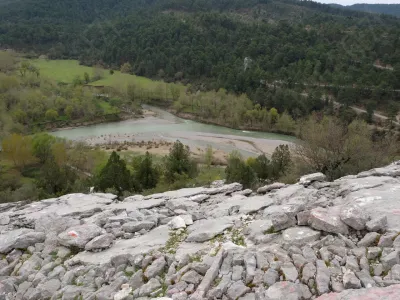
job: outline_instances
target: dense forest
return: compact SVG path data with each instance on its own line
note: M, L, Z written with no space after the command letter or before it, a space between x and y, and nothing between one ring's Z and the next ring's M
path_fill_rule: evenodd
M340 85L374 86L386 89L400 88L400 47L399 43L400 22L397 18L336 8L310 1L241 0L229 1L196 0L192 1L170 0L159 1L95 0L74 1L23 0L15 2L1 1L0 22L0 47L28 51L54 58L75 58L85 65L101 64L106 67L117 68L129 61L135 74L152 78L190 82L207 89L225 87L228 91L251 94L257 87L278 80L289 84L300 83L307 84L326 83ZM375 61L392 67L382 69L376 66Z
M374 4L358 3L360 4L355 4L347 6L335 5L336 7L340 7L348 9L366 12L372 13L383 14L393 15L399 17L400 17L400 4Z

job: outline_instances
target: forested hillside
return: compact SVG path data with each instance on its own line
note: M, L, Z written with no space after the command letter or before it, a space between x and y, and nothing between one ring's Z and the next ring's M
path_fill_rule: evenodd
M205 0L183 1L174 0L162 1L94 0L72 1L23 0L3 3L0 15L0 47L33 51L37 54L46 54L51 58L78 58L83 64L92 65L99 62L105 66L119 68L124 62L130 62L134 73L143 76L200 83L210 88L224 87L232 91L250 93L260 86L260 80L272 81L279 80L307 83L321 82L342 85L354 84L390 88L399 88L400 52L399 41L400 21L393 17L376 15L335 8L313 2L254 0L220 1ZM380 69L373 66L376 60L394 66L394 70Z
M371 13L386 14L393 15L399 17L400 17L400 4L373 4L359 3L361 4L356 4L345 7L354 10L367 12Z

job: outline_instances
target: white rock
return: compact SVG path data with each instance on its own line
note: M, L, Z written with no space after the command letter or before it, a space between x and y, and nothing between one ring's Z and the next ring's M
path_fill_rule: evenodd
M186 224L184 219L180 216L177 216L173 218L168 224L171 229L173 229L186 228Z

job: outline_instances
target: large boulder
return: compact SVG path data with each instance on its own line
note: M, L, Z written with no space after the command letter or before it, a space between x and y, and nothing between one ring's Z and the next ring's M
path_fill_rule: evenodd
M311 294L307 286L303 284L298 283L294 283L287 281L282 281L276 283L269 287L266 293L267 299L272 300L295 300L310 299L312 295Z
M25 249L36 244L36 243L40 243L44 241L46 237L43 232L36 232L30 229L23 228L11 231L10 231L0 235L0 253L6 254L7 253L14 249Z
M85 248L86 244L94 238L102 234L103 230L98 226L94 224L85 224L71 227L66 230L58 235L58 240L60 244L69 247L77 247L83 249Z
M327 209L319 207L311 210L309 217L309 224L312 228L323 231L338 234L348 234L348 228L346 224L341 221L340 216L340 207L332 207Z

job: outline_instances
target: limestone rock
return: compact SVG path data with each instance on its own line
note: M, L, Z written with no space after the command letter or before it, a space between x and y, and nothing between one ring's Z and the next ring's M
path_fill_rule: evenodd
M153 261L151 265L147 267L146 272L145 270L144 275L148 278L152 278L162 273L166 265L166 262L164 256L162 256L160 257L154 261Z
M315 208L310 212L309 223L310 226L315 229L338 234L348 234L348 229L345 223L342 222L339 215L339 208L333 207L329 209L321 208Z
M282 234L284 241L288 242L290 244L301 246L306 244L312 242L316 241L320 236L320 232L311 229L307 227L295 227L287 229L282 233Z
M340 213L340 217L343 222L349 226L356 230L363 230L368 219L367 216L361 206L355 205L348 205L344 207L343 207Z
M152 229L155 225L155 223L150 221L137 221L133 222L130 222L123 224L122 229L126 232L134 233L143 230L148 230Z
M187 228L186 227L186 223L184 219L180 216L177 216L173 218L168 224L171 229Z
M281 282L278 282L269 287L266 292L267 299L272 300L280 300L284 299L291 300L295 300L310 299L312 295L309 290L308 287L302 284L283 281Z
M386 300L397 300L399 295L400 284L396 284L398 285L393 285L388 287L382 288L359 289L353 290L346 290L342 292L338 293L330 293L319 297L315 300L343 300L360 299L379 300L383 299L382 296Z
M0 253L6 254L7 253L14 249L25 249L37 243L42 243L45 239L45 234L42 232L35 232L29 229L22 228L11 231L5 233L0 235Z
M357 289L361 288L361 284L360 280L356 277L354 273L350 271L347 271L343 276L343 280L344 288L347 289Z
M115 237L111 234L103 234L105 235L101 235L94 238L85 245L85 250L90 251L101 249L109 248L113 242Z
M366 223L366 227L368 231L376 232L381 231L385 229L387 224L387 216L385 215L377 217L373 219L372 219Z
M83 224L85 225L80 225L68 228L67 230L63 232L58 235L58 240L60 244L69 247L74 246L83 249L88 242L94 238L102 234L102 229L98 226L94 224Z
M189 234L186 240L188 242L203 242L211 239L217 235L222 233L226 229L233 227L233 219L229 217L222 217L222 218L203 220L196 221L188 230Z
M257 193L261 194L270 192L271 191L285 187L286 185L282 183L276 182L268 185L266 185L257 189Z
M315 173L307 175L301 177L299 181L299 184L306 185L308 185L312 183L312 182L319 181L324 181L326 180L326 176L322 173Z
M250 291L250 288L244 285L245 284L241 281L236 281L228 288L227 293L228 298L232 300L235 300L242 296Z

